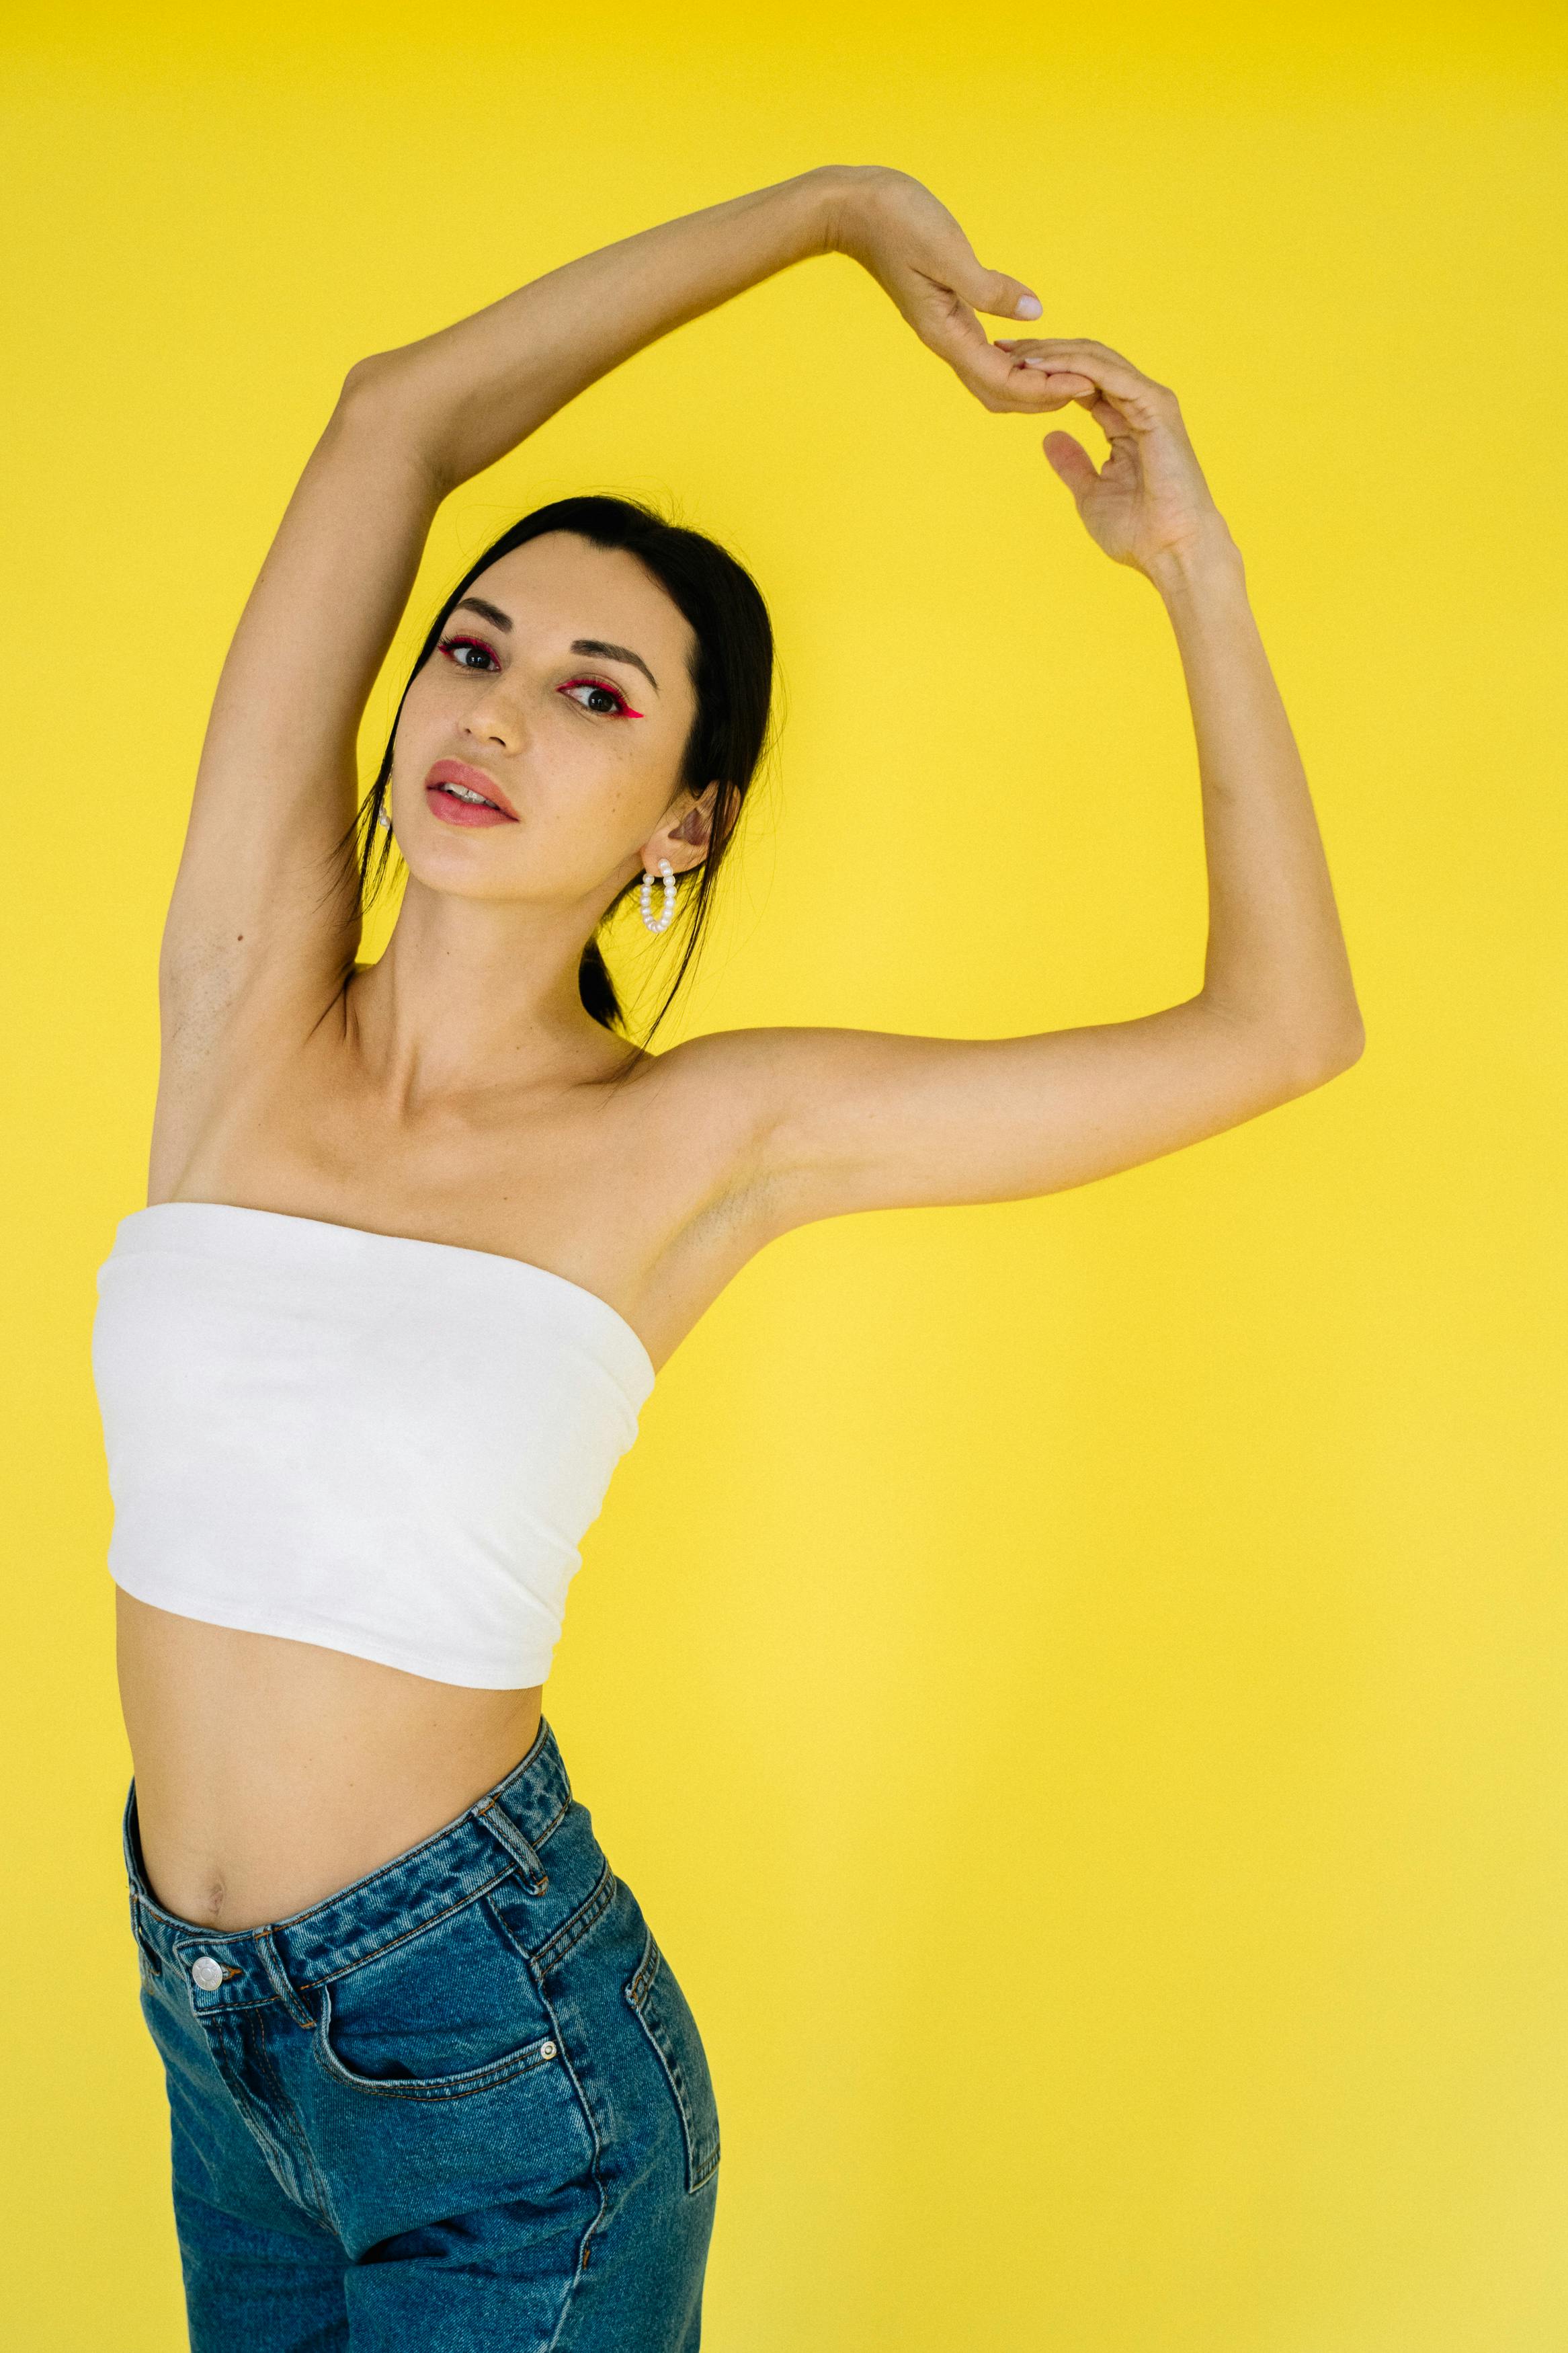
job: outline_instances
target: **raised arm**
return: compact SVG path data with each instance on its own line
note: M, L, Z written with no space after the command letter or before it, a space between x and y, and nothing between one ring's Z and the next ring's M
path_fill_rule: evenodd
M759 1228L768 1232L825 1215L873 1207L1019 1198L1063 1188L1152 1159L1234 1125L1328 1081L1359 1058L1363 1036L1342 935L1305 775L1248 602L1242 559L1211 498L1173 394L1099 343L1026 340L997 346L1051 388L1050 406L1083 405L1110 440L1100 470L1070 435L1048 434L1044 449L1102 551L1143 574L1161 594L1176 636L1195 731L1208 880L1209 923L1204 985L1194 997L1127 1022L998 1039L957 1041L850 1031L758 1031L714 1045L745 1061L752 1088L755 1139L748 1186Z
M355 744L363 708L403 610L437 504L454 487L502 457L583 388L666 332L795 261L837 248L855 251L923 337L988 406L1046 406L1045 392L989 345L973 307L1033 318L1040 306L1018 283L981 268L957 223L919 184L875 168L826 167L646 231L559 269L455 326L355 364L294 494L242 617L221 676L199 768L189 828L166 924L161 965L166 1070L200 1061L225 1033L230 1010L257 989L284 988L321 1009L351 966L360 931L353 865L340 849L356 811ZM852 213L854 246L841 229Z

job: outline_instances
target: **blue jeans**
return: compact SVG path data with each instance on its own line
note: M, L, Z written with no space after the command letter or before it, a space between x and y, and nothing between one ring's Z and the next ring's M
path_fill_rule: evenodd
M693 2017L630 1892L611 1872L569 1784L552 1731L543 1724L528 1756L492 1789L430 1839L310 1909L241 1933L211 1933L161 1908L144 1883L132 1782L122 1832L145 2017L164 2062L172 2119L174 2194L193 2353L694 2353L716 2186L720 2138L710 2074Z

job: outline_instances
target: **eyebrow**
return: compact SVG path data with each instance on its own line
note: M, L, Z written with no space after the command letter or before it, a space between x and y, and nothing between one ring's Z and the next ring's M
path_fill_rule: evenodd
M480 597L467 596L458 600L453 610L471 610L488 619L500 630L510 633L513 626L510 617L501 610Z
M647 678L656 692L659 691L657 680L644 660L633 650L605 641L588 639L574 640L571 649L576 653L595 655L622 661L635 667Z
M598 656L625 662L634 667L645 676L656 692L659 691L658 681L643 659L633 650L606 641L584 638L573 641L571 650L574 653ZM480 615L502 631L510 633L513 626L510 617L483 598L469 596L461 598L452 610L470 610Z

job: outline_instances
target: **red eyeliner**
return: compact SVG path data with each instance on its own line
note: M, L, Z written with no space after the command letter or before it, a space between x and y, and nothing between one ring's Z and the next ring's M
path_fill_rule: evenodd
M587 686L614 694L620 706L618 715L640 718L646 715L630 705L620 690L613 682L597 678L584 676L568 680L563 683L562 692L574 686Z
M591 676L581 676L564 681L561 692L574 686L584 686L597 689L615 697L619 707L615 715L642 719L646 714L630 705L621 690L612 681ZM500 663L494 649L487 642L468 634L441 638L437 649L449 659L458 649L468 648L482 652L500 669Z
M438 649L449 658L454 649L460 648L470 648L484 653L500 667L499 659L493 647L471 635L454 636L439 639Z

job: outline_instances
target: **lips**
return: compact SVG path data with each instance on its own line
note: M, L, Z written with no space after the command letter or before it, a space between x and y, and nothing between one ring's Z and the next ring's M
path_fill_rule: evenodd
M434 765L424 782L427 807L443 822L472 828L519 822L518 813L492 778L484 772L461 761L443 759ZM479 798L465 797L470 794L483 797Z

